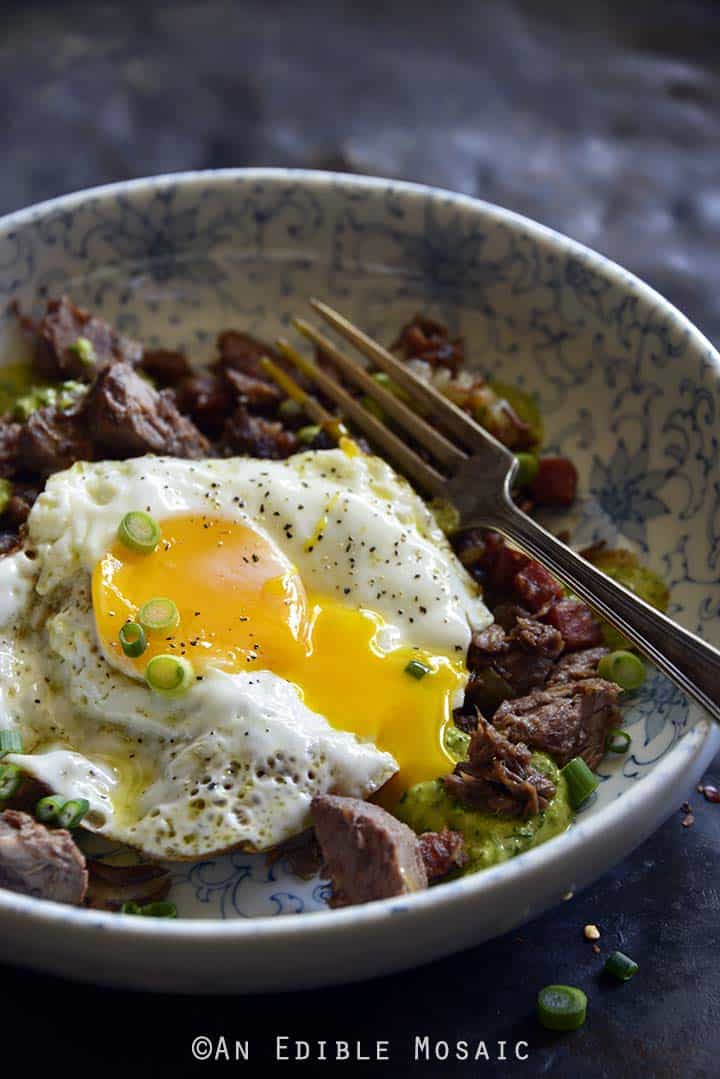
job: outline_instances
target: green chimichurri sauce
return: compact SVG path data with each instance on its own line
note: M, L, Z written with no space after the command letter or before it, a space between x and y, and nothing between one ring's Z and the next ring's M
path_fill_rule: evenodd
M555 764L545 754L533 754L533 765L550 778L557 788L555 796L545 811L530 819L505 818L465 807L448 796L440 780L425 781L409 789L396 807L395 815L419 834L426 831L440 831L444 826L463 833L468 861L461 873L472 873L499 863L542 843L566 830L574 817L569 802L566 783Z

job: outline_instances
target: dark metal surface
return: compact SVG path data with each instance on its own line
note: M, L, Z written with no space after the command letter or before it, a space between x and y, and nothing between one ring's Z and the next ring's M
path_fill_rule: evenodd
M149 3L5 2L0 50L1 212L90 184L172 170L252 164L312 165L423 180L489 198L554 226L616 258L660 289L716 341L720 338L720 11L711 3L607 3L500 3L358 2L305 4L264 0ZM307 1040L360 1039L363 1053L379 1039L390 1040L390 1064L285 1063L307 1074L502 1075L704 1077L718 1074L720 983L716 969L720 931L720 807L689 791L696 820L682 828L680 806L658 834L593 888L515 934L419 971L354 987L275 998L162 999L81 987L14 971L3 972L3 1041L21 1045L38 1075L67 1061L77 1073L181 1074L214 1066L192 1063L190 1043L200 1033L250 1040L251 1064L272 1060L276 1033ZM573 1035L543 1035L533 1019L536 990L555 980L584 987L590 998L587 1024ZM611 986L597 976L602 962L581 935L587 921L600 925L603 955L619 946L640 962L640 974L626 986ZM413 1035L451 1043L447 1062L413 1063ZM490 1062L454 1060L455 1042L484 1040ZM528 1062L498 1061L498 1040L530 1042Z

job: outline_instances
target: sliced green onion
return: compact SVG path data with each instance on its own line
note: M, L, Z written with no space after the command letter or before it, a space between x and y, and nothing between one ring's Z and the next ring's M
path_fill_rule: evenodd
M140 911L140 915L148 917L173 918L177 918L178 914L177 909L174 903L166 901L156 901L144 905Z
M626 982L636 974L640 967L629 957L623 953L616 951L609 956L604 966L604 971L621 981Z
M302 407L298 402L291 398L287 398L279 404L278 413L284 419L294 419L301 415L302 411Z
M524 452L520 452L515 455L517 463L517 467L514 478L514 485L521 488L529 485L533 480L537 474L539 467L539 462L537 456L533 454Z
M145 674L146 680L149 687L159 693L169 696L178 696L186 692L193 682L195 677L192 665L186 658L165 654L161 654L152 658L147 666Z
M404 669L405 673L418 680L420 680L432 670L425 664L417 660L410 660Z
M139 553L148 554L154 550L161 537L161 530L157 523L149 514L142 511L131 511L122 518L118 530L118 537L123 544L132 550Z
M37 819L43 823L52 823L57 820L65 804L65 800L62 796L56 795L44 797L38 801L35 807L35 815Z
M152 902L142 906L133 901L126 901L121 908L121 913L126 914L152 917L177 918L177 909L174 903L160 901L156 902Z
M633 739L627 731L619 729L613 729L608 732L605 743L605 751L617 754L624 754L629 748Z
M573 809L579 808L598 787L599 781L581 757L576 757L570 761L560 770L567 782L569 799Z
M538 992L537 1005L537 1013L540 1023L547 1029L562 1031L574 1030L582 1026L586 1019L587 1003L586 994L578 988L562 985L549 985Z
M363 395L361 398L361 403L364 409L369 412L382 423L386 422L387 417L385 411L379 403L375 399L368 395Z
M409 403L409 397L406 391L401 387L384 371L376 371L371 376L375 382L404 402Z
M97 361L97 355L91 341L87 337L80 336L69 346L69 350L75 354L85 366L90 367L96 365Z
M4 513L9 503L12 496L12 485L10 481L4 478L0 478L0 514Z
M180 620L176 604L170 599L163 597L156 597L144 604L140 609L137 617L141 628L147 631L154 632L171 629L177 626Z
M618 650L602 657L598 665L598 673L600 677L615 683L625 690L633 690L638 688L643 684L646 674L644 665L641 659L630 651Z
M321 428L320 425L308 425L301 428L297 431L297 437L300 442L309 445L318 437L321 432Z
M5 765L0 765L0 802L8 799L14 796L21 785L23 776L21 771L16 765L7 764Z
M129 657L134 658L138 657L143 654L147 647L147 639L143 627L139 624L135 622L129 621L122 626L119 632L119 638L123 652Z
M57 818L57 823L59 827L71 830L78 826L89 810L90 806L87 799L73 799L65 802Z
M0 757L10 753L22 753L23 749L22 738L19 731L13 730L0 730Z
M35 393L31 392L17 398L13 407L13 418L22 421L26 421L38 408L40 403Z

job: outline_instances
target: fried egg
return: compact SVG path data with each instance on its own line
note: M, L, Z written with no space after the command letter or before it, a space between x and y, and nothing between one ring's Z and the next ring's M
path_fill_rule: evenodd
M28 548L0 562L0 576L8 579L0 655L6 691L0 702L0 722L21 729L24 752L9 759L65 797L89 799L86 827L164 859L192 858L236 847L257 851L270 848L307 828L309 804L316 793L330 792L394 802L407 787L453 768L442 737L467 683L466 655L472 632L489 624L491 616L423 501L384 461L349 449L309 452L278 463L245 458L199 461L151 457L76 465L51 477L28 521ZM175 624L148 634L145 652L129 657L121 646L119 631L149 600L168 597L178 610ZM148 663L157 655L177 656L190 663L196 679L181 696L169 698L154 691L145 679ZM140 510L152 516L162 536L151 552L134 552L117 535L124 513Z

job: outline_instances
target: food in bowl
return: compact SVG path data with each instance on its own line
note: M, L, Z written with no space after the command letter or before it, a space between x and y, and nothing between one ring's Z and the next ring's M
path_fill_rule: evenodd
M407 893L457 873L475 872L562 833L596 783L591 773L607 750L625 746L617 700L642 674L641 662L623 647L609 653L602 625L541 566L487 532L452 533L452 507L426 505L400 476L346 433L337 443L267 379L259 359L274 350L240 331L220 333L216 364L201 370L176 351L146 349L62 298L50 301L41 322L22 321L32 345L32 364L8 369L0 434L4 687L2 710L0 885L49 897L137 911L148 894L125 875L122 894L93 887L93 877L112 883L111 868L91 862L90 891L83 857L68 860L68 826L129 845L151 860L196 859L234 848L267 853L314 830L336 906ZM543 421L530 397L464 370L463 342L450 339L444 327L420 316L403 327L392 348L520 456L517 497L526 505L569 506L578 478L572 461L539 453ZM665 587L628 552L586 552L659 606L667 602ZM150 870L139 884L152 883L152 899L162 898L162 885Z

